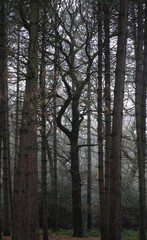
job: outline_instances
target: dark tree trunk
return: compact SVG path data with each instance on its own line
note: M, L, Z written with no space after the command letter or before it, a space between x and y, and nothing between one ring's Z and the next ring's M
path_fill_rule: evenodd
M39 232L38 231L38 214L37 191L37 95L38 73L38 48L37 44L38 36L38 18L39 20L38 1L36 0L30 0L31 17L30 22L31 24L26 26L26 21L25 25L29 31L29 39L28 60L27 73L26 86L24 100L20 133L20 140L19 149L18 164L16 180L14 209L15 209L14 221L13 240L37 240Z
M111 147L111 109L110 90L110 17L109 4L104 4L103 8L104 10L104 32L105 36L104 41L105 63L105 87L104 91L105 101L105 240L108 240L109 238L109 222L110 202L110 167L111 161L110 163Z
M58 183L57 166L57 125L56 121L57 111L57 102L56 93L57 89L58 67L57 63L58 61L59 55L59 51L57 47L58 43L58 39L55 31L55 50L54 63L54 67L53 92L54 93L53 100L53 121L53 159L53 188L52 186L53 194L53 205L54 223L54 230L57 231L59 227L58 218L59 214L58 197ZM58 26L56 16L55 17L55 28L57 29ZM57 9L57 5L56 3L56 7Z
M142 154L142 158L140 159L138 159L139 175L139 216L140 220L139 227L139 239L142 240L146 240L147 220L147 215L146 217L147 212L146 205L146 185L145 172L146 152L146 100L147 80L147 3L146 1L145 16L145 24L144 43L144 56L143 65L142 86L141 108L141 130Z
M88 110L87 127L87 143L88 147L87 152L88 150L87 156L88 160L87 165L87 229L90 230L92 229L92 212L91 195L91 177L91 87L90 82L88 82L88 86L87 97L88 100L87 105Z
M45 79L46 75L45 73L46 71L46 63L45 56L46 46L45 42L46 38L46 19L47 21L46 12L46 0L45 3L43 5L43 14L44 12L42 27L42 42L41 57L40 76L40 88L41 116L41 172L42 192L42 209L43 207L42 214L43 236L43 240L48 240L48 202L47 183L47 166L46 147L46 117L45 119L46 113L46 93L45 89L46 83Z
M120 3L119 17L118 28L118 37L116 63L115 87L114 94L114 105L113 114L112 133L111 156L111 184L110 189L111 193L110 198L110 240L121 240L121 142L122 128L123 106L124 87L125 73L125 65L126 53L127 33L127 29L128 7L128 0L121 0Z
M1 87L0 85L1 90L0 95L1 93L0 105L1 103L1 117L0 115L1 121L1 132L2 130L1 137L1 144L3 144L3 152L2 150L3 155L1 156L3 160L3 233L4 235L8 235L10 234L9 223L9 158L9 144L8 123L8 99L7 94L8 90L7 79L7 61L6 42L7 38L6 33L6 1L2 0L0 4L0 42L1 46L0 47L1 51L0 66L0 77Z
M139 177L139 239L144 240L146 239L146 206L145 173L145 153L146 139L145 135L146 129L146 86L147 52L147 10L145 10L145 24L143 24L143 1L139 1L137 4L138 11L137 12L137 16L138 28L135 24L133 31L134 29L135 56L136 54L136 74L135 83L136 87L135 96L135 108L136 120L137 142L137 155L138 159ZM143 29L143 26L145 26L145 29ZM144 48L143 46L144 43Z
M43 15L44 13L42 20L42 36L41 55L40 75L40 88L41 116L41 172L42 192L42 209L43 207L42 214L43 236L43 240L48 240L48 200L47 181L47 159L46 152L47 150L46 139L46 93L45 86L46 88L46 79L45 81L46 75L46 32L47 12L47 3L48 2L44 1L43 6Z
M81 92L80 90L78 93L73 96L71 106L72 104L72 130L70 131L62 125L61 120L62 117L67 107L71 101L70 94L69 92L69 96L62 107L58 114L57 120L57 124L60 129L68 136L70 143L71 147L70 148L71 170L72 184L72 200L73 220L73 236L77 237L81 237L83 233L82 217L82 213L81 192L81 180L79 166L79 152L78 141L80 121L79 112L78 110L79 106L79 100ZM70 92L69 88L68 91Z
M82 213L81 194L81 181L79 169L79 159L78 148L78 144L76 139L71 139L71 148L70 152L71 162L71 167L72 185L72 198L73 216L73 230L74 228L73 236L78 236L78 237L82 236L83 231L82 224L82 220L81 222L82 217Z
M98 3L98 13L99 11L98 20L98 47L99 51L98 56L98 155L99 163L98 161L99 179L99 187L100 207L100 223L101 239L104 240L105 238L106 231L105 227L105 198L104 179L104 172L103 153L103 133L102 110L102 67L102 50L103 52L102 45L102 7L101 3Z
M6 69L6 61L5 42L6 38L5 33L6 35L5 28L6 27L5 24L6 24L5 19L5 1L1 1L0 6L0 47L1 51L0 60L0 162L0 185L1 183L2 171L2 159L3 161L2 154L2 147L3 139L3 128L4 108L4 77ZM2 239L2 200L1 202L2 196L2 185L1 185L0 186L0 239Z
M70 158L71 156L71 166L72 186L72 199L73 205L72 203L73 209L73 225L74 231L73 235L78 237L82 236L83 232L82 219L82 212L81 193L81 180L79 166L79 149L78 145L79 127L79 113L78 109L79 103L79 97L74 97L72 103L72 129L70 141L71 143Z
M14 235L13 233L14 227L14 213L15 209L14 208L14 204L16 200L15 198L16 194L15 195L16 191L17 180L16 178L17 174L18 160L18 155L19 137L19 110L20 112L19 104L20 106L19 98L20 76L20 24L18 24L17 31L18 36L17 41L17 78L16 95L16 102L15 111L16 116L15 129L15 140L14 138L15 144L14 161L14 175L13 192L13 203L11 216L12 234L12 239Z
M10 234L10 217L9 210L10 212L9 191L9 173L10 161L9 156L10 158L9 151L9 141L8 124L8 115L7 117L8 111L7 98L7 94L6 94L5 98L4 111L4 120L3 124L4 128L3 137L3 235L5 236L9 236ZM7 91L5 92L7 93Z

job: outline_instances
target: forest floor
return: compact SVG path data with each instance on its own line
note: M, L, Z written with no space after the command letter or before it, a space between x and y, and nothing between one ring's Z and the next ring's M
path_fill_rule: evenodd
M49 240L100 240L100 238L98 237L82 237L78 238L78 237L64 236L51 236L50 235ZM3 237L3 240L11 240L11 237L5 237L7 236Z

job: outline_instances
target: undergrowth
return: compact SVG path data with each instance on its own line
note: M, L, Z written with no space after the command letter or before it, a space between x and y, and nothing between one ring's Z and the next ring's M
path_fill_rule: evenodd
M128 230L124 230L122 234L123 240L139 240L139 238L138 231L137 231L130 229Z
M138 231L131 229L125 229L127 230L123 230L122 235L122 240L139 240L139 238ZM48 232L49 234L49 236L67 236L72 237L73 231L74 230L68 229L60 229L56 232L54 232L54 231L50 229ZM87 231L85 229L83 237L96 237L100 236L100 232L97 230L95 230Z

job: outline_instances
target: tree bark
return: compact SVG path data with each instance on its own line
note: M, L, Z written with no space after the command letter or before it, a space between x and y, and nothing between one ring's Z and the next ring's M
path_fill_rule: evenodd
M54 66L54 70L53 89L53 120L54 118L53 123L53 189L52 187L53 193L53 202L54 220L54 230L57 231L59 227L58 219L59 215L58 196L58 184L57 165L57 125L56 121L57 111L57 100L56 95L57 88L58 68L57 63L59 56L58 44L58 40L57 35L55 30L55 47ZM56 30L58 28L58 24L56 16L56 12L55 13L55 26ZM57 4L55 4L56 8L57 8ZM55 9L55 11L57 11L57 9Z
M0 6L0 35L0 48L1 52L0 67L0 81L1 79L0 94L1 114L0 119L1 117L1 132L2 130L1 137L1 147L3 143L3 152L2 150L3 156L2 155L3 162L3 234L6 235L10 235L9 222L9 158L9 143L8 122L8 98L7 93L8 95L7 74L7 54L6 43L7 39L6 32L6 1L2 0Z
M45 58L46 46L46 22L47 18L46 7L46 0L43 5L43 13L44 13L42 25L42 37L41 56L40 75L40 91L41 119L41 172L42 192L42 209L43 207L42 214L43 236L43 240L48 240L48 203L47 184L47 166L46 147L46 101L46 90L45 92L46 82L45 80L46 76L46 62Z
M5 33L5 1L1 1L0 6L0 47L1 51L0 60L0 162L1 160L0 165L2 168L2 155L3 131L3 126L4 108L4 77L5 73L6 63L5 58L6 60L5 43L5 38L6 40ZM0 239L2 239L2 200L1 202L2 196L2 185L0 185ZM0 167L0 171L1 173L1 169ZM0 177L0 182L1 180L1 178ZM2 176L0 173L1 177L2 177Z
M81 92L80 90L79 92L72 97L72 104L71 102L72 108L72 130L70 131L62 125L61 120L62 117L66 109L71 101L70 94L66 101L65 101L58 114L57 119L57 124L60 129L68 136L70 143L71 147L70 148L71 170L72 184L72 201L73 221L73 236L77 237L81 237L83 233L82 217L82 213L81 192L81 180L79 166L79 153L78 140L79 132L80 120L78 108L79 108L79 100Z
M102 44L102 6L100 2L98 4L98 48L99 49L98 56L98 104L97 102L98 106L98 160L99 182L99 187L100 207L100 225L101 239L104 240L105 238L106 231L105 220L105 198L104 179L104 175L103 148L103 133L102 106L103 102L102 91L102 53L103 49Z
M136 35L135 45L136 61L136 76L135 83L136 81L135 103L136 120L137 142L137 153L138 157L139 179L139 239L142 240L146 240L146 200L145 177L145 170L146 140L145 131L146 133L146 83L147 61L147 9L147 5L146 3L145 14L145 22L144 27L145 25L144 34L143 31L143 1L139 1L138 4L138 14L137 12L138 27L135 35ZM144 43L144 48L143 45L143 41ZM143 38L144 35L144 40Z
M30 0L31 17L30 21L29 30L29 39L28 60L26 80L26 86L24 100L20 133L20 139L18 160L18 164L16 182L16 187L14 207L15 211L14 220L13 240L37 240L39 232L38 231L38 214L37 191L37 95L38 73L38 46L37 42L38 38L38 25L39 17L38 0Z
M79 166L79 150L78 145L79 125L79 114L78 110L79 102L79 97L75 97L73 100L72 105L72 129L70 141L71 143L70 158L71 156L71 166L72 186L72 191L73 211L73 223L74 231L73 235L76 236L82 236L83 232L82 219L82 212L81 193L81 180Z
M112 133L111 156L111 171L110 200L110 240L121 240L121 142L122 128L123 106L124 89L125 71L126 48L127 40L127 33L128 11L128 0L121 0L120 3L119 17L118 28L118 41L117 45L116 68L115 82L114 97L113 119L112 128Z
M92 212L91 195L91 186L92 182L91 175L91 87L90 82L88 82L88 86L87 97L88 100L87 105L88 110L87 127L87 138L88 152L87 156L88 160L87 165L87 229L90 230L92 229Z
M104 43L105 65L105 87L104 91L105 103L105 228L106 226L105 233L105 240L110 238L109 237L109 222L110 202L110 169L111 163L110 159L111 153L111 106L110 87L110 15L109 4L105 4L103 5L104 15L104 36L105 34Z

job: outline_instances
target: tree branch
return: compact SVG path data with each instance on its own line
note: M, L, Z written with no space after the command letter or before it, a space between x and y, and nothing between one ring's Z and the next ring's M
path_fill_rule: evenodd
M71 98L68 97L65 101L63 105L60 110L59 109L58 115L56 119L57 123L57 125L61 130L61 131L65 133L70 140L71 138L71 133L62 123L62 121L61 121L64 114L71 101Z

